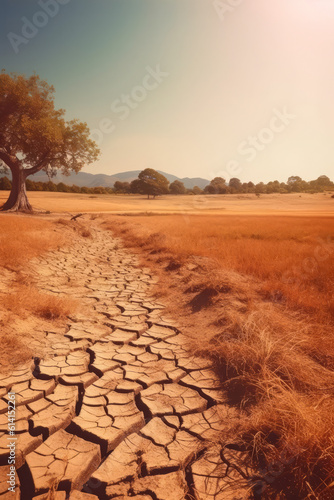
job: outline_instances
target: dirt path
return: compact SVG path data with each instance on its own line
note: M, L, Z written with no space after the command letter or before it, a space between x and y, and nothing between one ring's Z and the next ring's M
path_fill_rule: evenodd
M47 355L1 379L0 387L0 499L15 498L95 499L135 497L142 500L221 499L247 499L246 490L239 487L244 478L232 464L236 457L240 466L242 456L229 448L220 456L220 448L213 446L228 419L238 417L226 406L217 380L208 361L191 357L185 347L186 339L174 322L164 317L163 306L150 298L150 288L154 281L148 269L139 268L136 258L107 233L95 228L93 239L84 238L68 251L53 252L33 263L33 271L38 273L39 289L64 297L75 298L83 305L83 313L70 317L66 330L45 332ZM17 486L15 495L7 490L9 446L7 404L9 391L16 393L16 448ZM50 489L57 492L48 497Z

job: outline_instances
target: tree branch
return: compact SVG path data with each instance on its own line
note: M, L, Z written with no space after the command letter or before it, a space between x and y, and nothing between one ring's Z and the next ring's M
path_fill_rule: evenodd
M48 156L49 152L46 154L45 154L43 158L33 167L26 169L25 170L26 177L34 174L41 170L42 168L48 164L50 160L46 157Z
M0 160L2 160L11 170L15 170L19 168L19 161L16 157L9 154L2 149L4 148L0 149Z

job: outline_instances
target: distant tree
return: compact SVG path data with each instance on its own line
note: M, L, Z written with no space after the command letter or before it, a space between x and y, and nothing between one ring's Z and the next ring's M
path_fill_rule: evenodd
M324 189L328 188L329 189L330 189L334 187L334 183L330 180L328 176L324 175L320 175L316 180L316 184L320 187Z
M287 183L288 189L291 192L300 192L303 190L304 184L302 184L306 181L303 181L301 177L297 176L290 176L288 179Z
M69 186L65 184L62 182L61 182L57 184L57 191L60 192L69 192L70 190Z
M193 194L195 195L199 195L203 193L203 190L197 186L194 186L192 190Z
M28 191L32 191L34 190L35 182L30 180L31 179L27 179L26 182L26 190Z
M70 188L70 191L73 193L79 193L81 192L81 188L78 186L73 184Z
M303 181L302 180L302 178L298 176L290 176L288 179L287 183L288 185L292 185L296 183L297 182Z
M224 178L220 177L215 177L215 178L211 180L210 184L215 188L217 193L222 194L226 192L226 181Z
M262 182L261 182L255 185L255 193L257 194L261 194L266 192L266 187L264 183Z
M0 179L0 190L8 190L10 191L12 186L11 182L6 176L1 178Z
M63 174L67 175L71 170L77 172L85 165L93 162L98 158L99 150L95 143L90 137L90 132L86 124L76 120L64 121L65 110L55 110L54 103L54 88L35 75L28 78L22 75L7 74L3 71L0 75L0 114L1 118L0 139L0 160L11 170L12 178L12 188L7 202L3 205L2 210L18 211L32 209L26 194L26 181L27 177L40 171L53 172L60 169Z
M226 194L228 191L225 179L221 177L215 177L215 178L211 180L210 184L208 185L204 188L204 192L210 194Z
M154 198L158 195L164 194L168 193L169 182L164 176L153 169L147 168L138 174L138 179L132 181L131 186L131 192L136 193L143 194L147 194L148 200L152 195Z
M241 181L237 178L231 178L229 182L229 187L237 192L241 192L242 190L242 185Z
M286 183L282 182L281 184L280 182L279 192L283 194L284 193L288 193L288 187Z
M274 193L278 193L280 190L280 185L279 181L275 180L276 181L271 181L267 183L266 190L267 194Z
M176 180L172 182L169 187L169 190L171 194L181 195L186 193L186 189L183 182L179 181L180 180Z
M106 194L106 191L104 187L96 187L92 188L93 195L94 194Z
M217 191L215 187L210 183L211 184L206 185L204 189L204 193L207 194L217 194Z
M44 183L43 183L39 181L40 182L35 182L34 185L34 190L36 191L40 191L40 192L44 190Z
M48 181L48 182L43 184L45 184L45 190L52 192L53 192L57 191L57 187L56 186L52 181Z
M118 193L126 194L131 192L131 187L129 182L125 182L117 181L114 184L114 190L117 194Z

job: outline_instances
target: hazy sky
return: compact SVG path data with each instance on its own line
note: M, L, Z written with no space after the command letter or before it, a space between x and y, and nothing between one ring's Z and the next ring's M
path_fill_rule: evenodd
M56 107L66 108L68 118L76 117L87 122L102 150L101 160L85 170L94 173L112 173L149 167L161 170L183 177L238 177L243 181L286 180L289 175L299 175L308 180L324 174L334 178L334 0L30 0L0 0L1 20L0 62L3 69L29 75L35 72L56 87Z

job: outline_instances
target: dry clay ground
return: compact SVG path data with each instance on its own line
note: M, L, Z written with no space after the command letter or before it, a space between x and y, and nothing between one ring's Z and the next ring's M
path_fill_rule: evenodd
M46 354L0 377L0 460L1 468L0 499L56 499L137 498L142 500L221 499L247 499L247 470L242 465L242 453L233 449L233 436L224 436L224 424L238 417L237 413L224 403L224 396L208 360L192 357L187 350L187 339L172 320L164 316L164 306L150 298L150 290L155 280L148 269L138 267L137 259L106 232L93 225L93 239L79 239L70 250L59 250L50 252L32 262L28 272L37 275L40 291L77 300L82 304L81 312L69 317L66 329L54 328L46 332L42 341L33 336L30 347L37 352L43 350ZM8 457L7 396L9 391L16 393L16 466L18 471L15 495L7 490ZM214 445L222 436L225 447Z

